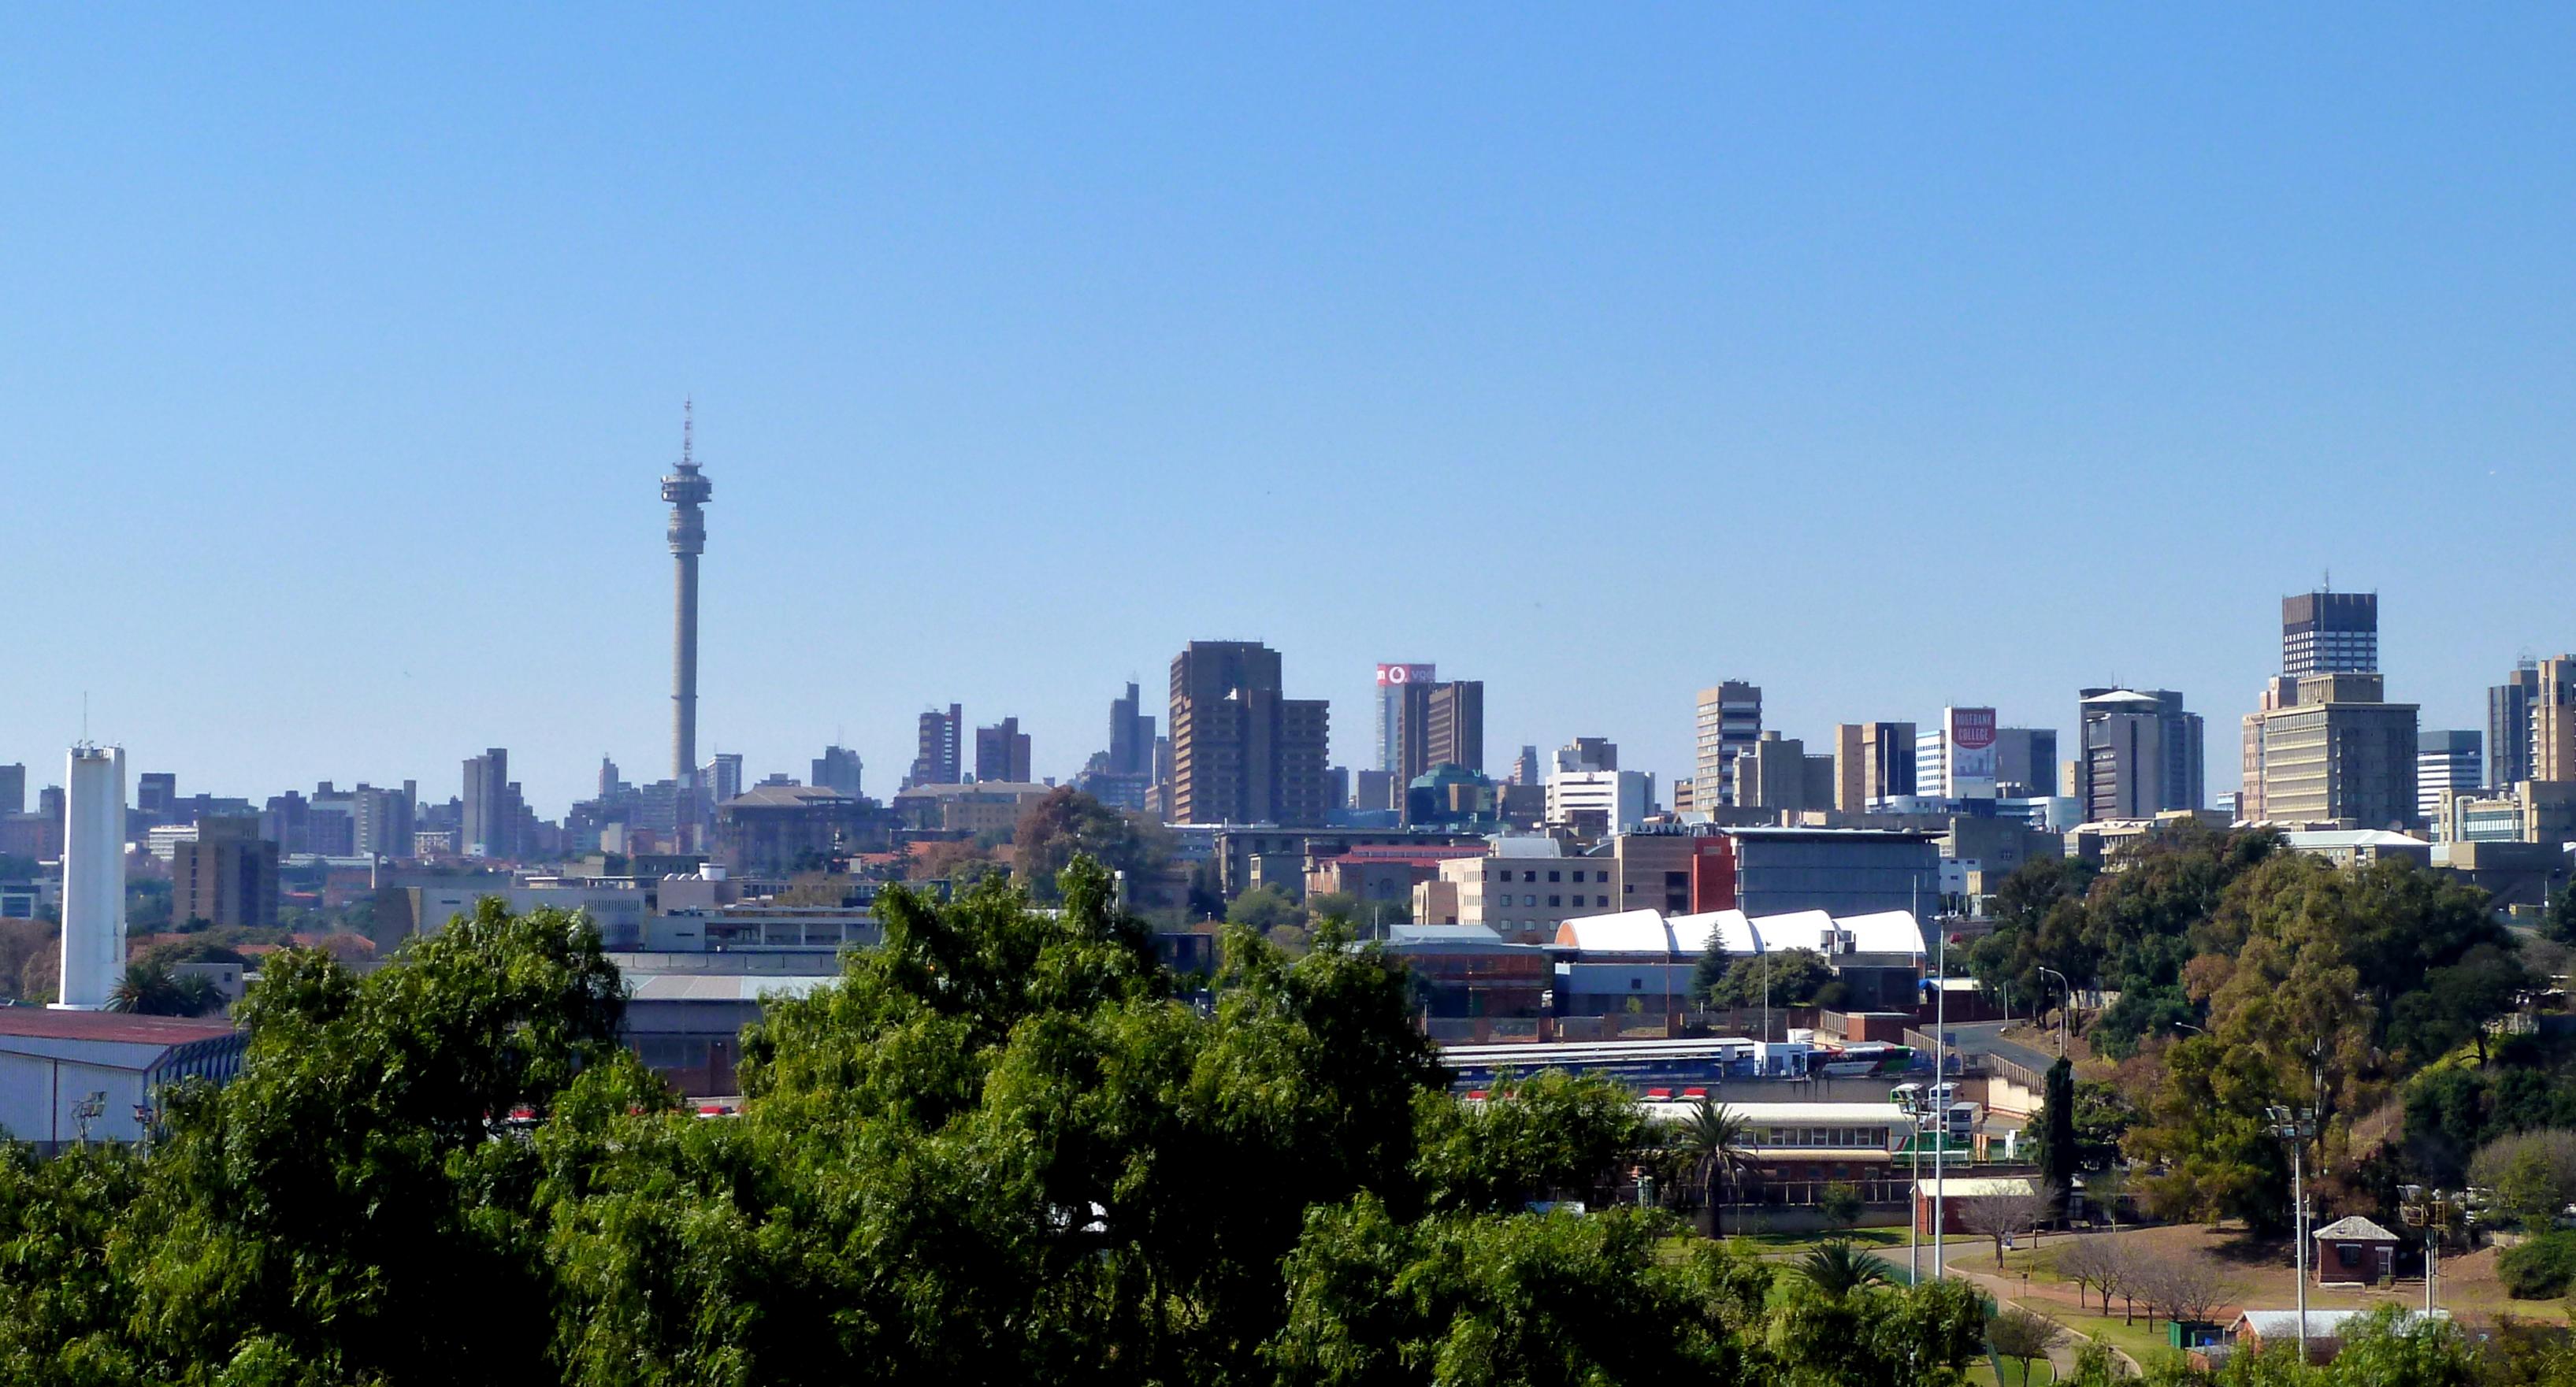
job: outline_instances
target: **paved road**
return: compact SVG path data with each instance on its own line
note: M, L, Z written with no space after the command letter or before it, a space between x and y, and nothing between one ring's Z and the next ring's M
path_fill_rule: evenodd
M1950 1025L1944 1033L1960 1055L1994 1054L2030 1069L2044 1071L2054 1063L2056 1055L2001 1037L2004 1023L1997 1021Z

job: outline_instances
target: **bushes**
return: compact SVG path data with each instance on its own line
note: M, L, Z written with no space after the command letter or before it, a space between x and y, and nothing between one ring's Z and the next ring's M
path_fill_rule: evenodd
M2518 1299L2552 1299L2565 1293L2571 1283L2576 1281L2576 1232L2555 1232L2539 1236L2503 1252L2498 1261L2499 1276L2510 1297Z

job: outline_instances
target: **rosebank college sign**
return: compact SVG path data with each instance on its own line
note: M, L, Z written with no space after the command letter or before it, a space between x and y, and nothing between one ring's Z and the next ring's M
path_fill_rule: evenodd
M1949 763L1948 770L1954 793L1963 798L1991 796L1997 775L1997 717L1994 708L1945 708L1944 721Z

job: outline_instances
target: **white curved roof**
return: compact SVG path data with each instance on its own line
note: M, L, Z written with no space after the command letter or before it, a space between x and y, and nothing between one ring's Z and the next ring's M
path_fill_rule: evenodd
M1566 920L1559 925L1554 942L1589 952L1667 954L1674 951L1673 933L1659 912L1649 908Z
M1714 935L1728 954L1746 956L1789 949L1811 949L1831 955L1843 952L1921 956L1926 952L1922 930L1914 915L1906 911L1884 911L1839 918L1818 909L1752 918L1738 909L1666 917L1649 908L1565 920L1559 925L1553 943L1587 953L1694 957L1705 951ZM1837 935L1850 935L1850 949L1837 948Z
M1810 910L1760 917L1755 922L1764 950L1771 951L1794 948L1814 950L1829 954L1834 952L1835 917L1822 910Z
M1696 954L1705 950L1713 933L1722 939L1725 950L1730 953L1751 953L1759 951L1758 939L1751 920L1739 909L1671 917L1669 926L1677 950Z
M1852 934L1854 950L1861 953L1920 954L1925 950L1923 930L1916 918L1907 911L1885 911L1854 916L1836 917L1836 926Z

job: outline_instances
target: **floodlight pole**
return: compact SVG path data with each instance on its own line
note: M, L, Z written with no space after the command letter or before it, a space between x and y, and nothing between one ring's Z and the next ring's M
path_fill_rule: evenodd
M2303 1184L2303 1142L2314 1129L2312 1117L2287 1106L2272 1106L2267 1109L2272 1134L2290 1143L2293 1166L2294 1237L2300 1366L2303 1372L2307 1364L2308 1340L2307 1289L2308 1283L2306 1217Z

